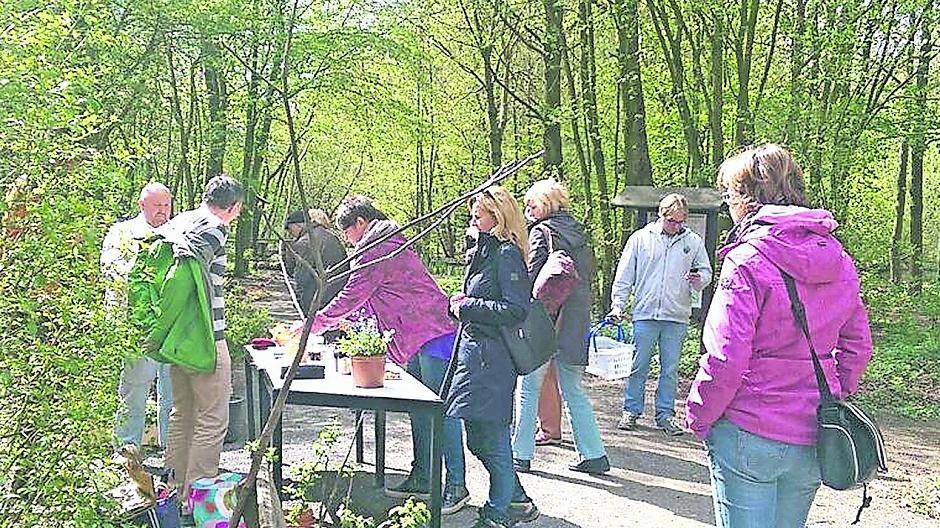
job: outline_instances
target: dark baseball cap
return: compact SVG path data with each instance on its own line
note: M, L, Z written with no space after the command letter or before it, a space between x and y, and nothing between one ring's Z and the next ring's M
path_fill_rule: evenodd
M302 224L307 222L308 216L306 211L302 210L295 210L288 215L284 223L284 227L287 228L291 224Z

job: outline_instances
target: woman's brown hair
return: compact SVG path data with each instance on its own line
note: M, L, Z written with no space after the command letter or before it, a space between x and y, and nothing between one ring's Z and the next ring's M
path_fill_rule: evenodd
M807 206L804 180L801 168L788 150L781 146L773 143L768 143L757 146L751 146L725 160L718 169L718 187L727 192L729 200L740 201L753 205L767 204Z

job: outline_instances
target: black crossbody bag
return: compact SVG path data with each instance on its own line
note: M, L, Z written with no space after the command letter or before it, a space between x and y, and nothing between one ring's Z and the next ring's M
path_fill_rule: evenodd
M876 477L877 472L887 472L887 461L882 434L872 417L856 404L835 398L830 389L820 363L810 335L804 306L799 297L794 278L781 270L790 301L792 312L809 346L820 396L820 401L817 411L817 436L816 453L823 484L838 491L863 487L863 497L854 524L858 523L863 510L871 504L871 498L867 493L867 483Z

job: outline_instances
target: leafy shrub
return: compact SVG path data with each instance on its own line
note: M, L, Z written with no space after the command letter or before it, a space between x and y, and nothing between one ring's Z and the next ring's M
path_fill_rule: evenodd
M233 364L237 362L243 361L246 351L244 347L252 338L265 335L274 322L267 309L258 307L252 303L253 298L246 289L237 285L232 280L226 284L225 299L226 339Z

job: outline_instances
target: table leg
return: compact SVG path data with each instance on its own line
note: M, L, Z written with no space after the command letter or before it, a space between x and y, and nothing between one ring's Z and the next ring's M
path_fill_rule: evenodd
M386 416L385 411L379 410L375 410L375 423L374 427L375 431L375 484L377 488L384 489L385 483L385 442Z
M283 495L282 486L283 488L283 458L282 435L282 431L283 413L280 421L279 419L272 433L272 446L274 450L273 476L275 486L279 494ZM275 401L278 397L279 391L271 391L271 402ZM266 418L270 413L270 406L265 413Z
M430 472L431 479L430 483L431 501L430 505L431 511L431 528L441 528L442 488L442 455L443 433L443 417L440 410L436 410L432 415L431 461Z
M246 389L246 395L247 399L246 404L247 415L248 437L249 440L254 440L257 438L255 408L257 402L253 391L255 370L249 354L246 354L245 359Z
M363 432L364 426L362 423L363 410L357 410L354 412L356 428L355 433L355 450L356 462L361 465L364 461L363 443Z

